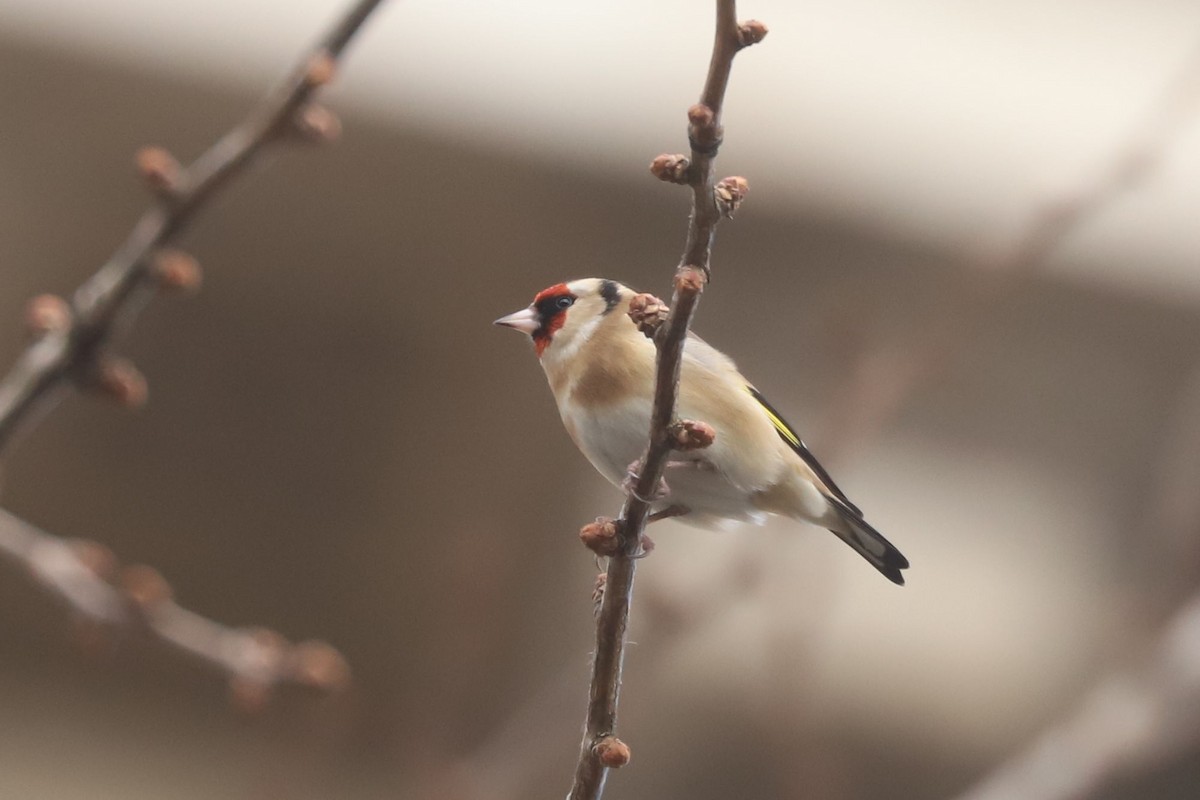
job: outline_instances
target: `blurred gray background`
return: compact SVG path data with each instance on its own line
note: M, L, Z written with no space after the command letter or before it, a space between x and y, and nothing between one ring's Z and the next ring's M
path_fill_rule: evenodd
M1111 668L1136 665L1197 577L1196 457L1200 434L1200 129L1189 117L1200 79L1200 8L1188 2L743 2L739 13L767 21L772 35L735 64L719 173L747 175L753 194L736 220L722 226L697 330L730 355L827 459L839 483L913 563L905 589L888 584L827 533L788 524L710 534L664 522L653 532L658 548L639 568L620 728L634 761L609 781L612 798L951 798L1072 709ZM575 539L579 525L619 508L620 498L570 445L527 341L489 324L553 282L595 274L666 295L685 227L688 193L649 178L650 158L686 148L683 112L699 91L710 43L711 3L413 2L389 3L353 48L328 99L346 125L335 148L282 151L212 203L184 238L207 271L200 295L155 302L125 349L150 379L151 404L137 415L73 396L18 445L4 464L3 505L49 531L105 542L125 561L155 564L187 607L233 625L258 624L333 642L352 663L356 688L341 698L284 693L257 719L232 712L220 677L152 643L128 642L107 659L81 654L64 611L9 564L0 573L0 796L20 798L560 798L568 788L586 699L594 561ZM189 160L241 116L342 7L337 2L175 3L0 0L0 361L16 358L24 301L39 292L69 293L115 249L147 202L130 165L136 147L158 143ZM1040 263L1009 280L979 279L991 254L1013 246L1045 203L1090 183L1130 136L1158 137L1145 179L1112 193ZM1197 749L1192 744L1097 797L1192 798L1200 785ZM890 392L888 364L922 360L921 347L937 355L894 412L872 422L852 406Z

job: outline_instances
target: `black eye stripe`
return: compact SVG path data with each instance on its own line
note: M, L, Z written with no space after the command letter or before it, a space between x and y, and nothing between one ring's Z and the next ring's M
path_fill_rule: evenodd
M577 298L575 296L566 294L561 294L543 298L536 303L536 308L543 322L548 320L557 314L574 304Z

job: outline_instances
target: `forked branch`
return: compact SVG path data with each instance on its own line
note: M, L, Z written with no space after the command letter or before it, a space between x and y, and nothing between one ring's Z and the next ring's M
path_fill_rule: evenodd
M700 102L688 109L691 156L659 156L650 169L659 178L692 187L693 203L684 252L675 274L673 299L668 313L653 333L658 352L649 442L640 464L634 489L626 499L616 526L621 544L609 559L601 604L597 618L597 634L586 722L570 800L596 800L601 797L609 768L621 766L630 759L629 748L615 737L622 666L636 562L643 549L643 533L651 505L645 498L653 497L663 475L669 454L678 441L670 433L674 417L684 344L697 303L710 274L710 255L714 231L722 216L729 216L745 194L745 180L728 179L721 184L734 190L719 194L712 166L723 137L721 111L734 55L743 47L761 40L767 30L760 22L737 23L735 0L717 0L715 39L707 77ZM640 308L662 306L651 299L638 300Z
M132 325L138 313L158 290L196 288L201 276L194 259L169 247L199 210L268 146L290 138L331 139L339 131L336 116L311 102L314 92L334 78L337 62L347 45L382 0L358 0L300 63L289 78L247 117L186 168L160 147L145 148L137 154L137 167L156 199L111 258L75 292L71 302L47 294L34 298L26 308L26 325L34 339L0 383L0 452L12 442L15 432L49 409L70 385L105 393L125 406L139 406L146 397L146 382L131 364L110 355L111 344ZM92 630L146 633L229 675L235 698L244 708L260 705L275 684L298 683L332 690L349 679L345 662L333 648L318 641L293 645L266 629L234 629L203 618L175 604L166 581L150 567L130 567L118 572L115 559L100 544L68 542L0 510L0 556L25 566L40 584L59 597Z
M248 116L185 169L161 148L148 148L138 153L138 167L158 200L142 216L121 246L91 278L78 288L56 327L34 329L36 338L0 383L0 452L7 446L23 423L49 408L71 383L102 390L107 388L103 377L107 346L129 325L159 287L169 280L158 266L167 248L211 197L242 171L269 145L294 135L320 139L336 135L338 123L331 113L309 103L315 91L334 77L337 60L358 30L382 0L359 0L294 70L293 74Z

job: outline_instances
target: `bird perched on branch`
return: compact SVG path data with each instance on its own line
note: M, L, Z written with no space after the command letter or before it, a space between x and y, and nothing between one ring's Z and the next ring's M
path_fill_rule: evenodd
M792 429L727 357L691 333L684 346L676 418L700 420L715 430L715 439L706 448L676 453L666 469L664 491L652 501L652 519L674 517L701 527L714 527L726 521L762 522L771 513L827 527L894 583L904 584L901 571L909 566L907 559L863 518L862 512L846 497ZM646 448L654 392L656 349L629 316L630 301L636 294L628 287L611 280L588 278L552 286L538 293L529 306L494 322L530 335L570 438L603 476L629 491L629 474Z

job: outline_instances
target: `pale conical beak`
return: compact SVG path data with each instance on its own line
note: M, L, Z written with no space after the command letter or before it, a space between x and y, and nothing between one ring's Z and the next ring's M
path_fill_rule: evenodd
M532 335L541 325L540 319L536 310L530 306L524 309L495 320L494 324L509 327Z

